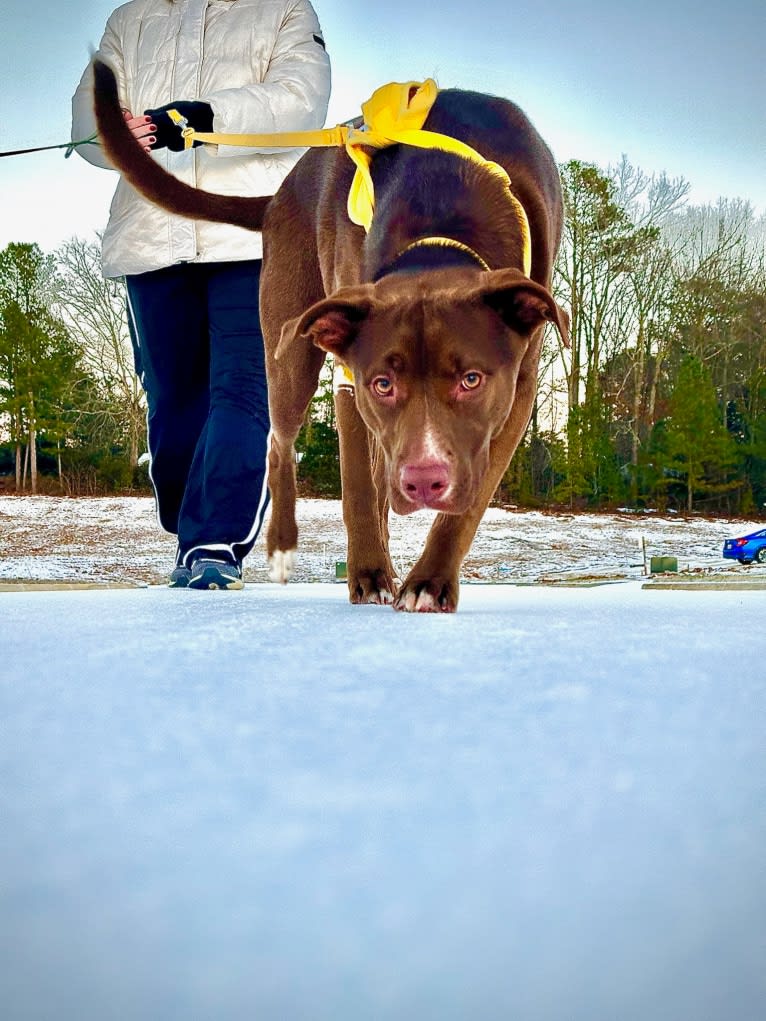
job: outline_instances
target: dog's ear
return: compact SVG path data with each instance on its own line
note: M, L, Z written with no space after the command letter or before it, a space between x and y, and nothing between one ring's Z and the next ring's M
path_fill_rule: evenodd
M570 347L569 316L558 304L546 288L513 269L504 269L487 273L479 289L480 297L500 315L509 327L522 335L530 333L545 321L550 321L555 325L565 347Z
M355 339L360 327L371 311L374 303L372 284L342 289L335 294L313 305L299 317L288 321L283 325L276 353L277 358L283 355L289 346L298 338L307 338L318 347L336 356L342 356Z

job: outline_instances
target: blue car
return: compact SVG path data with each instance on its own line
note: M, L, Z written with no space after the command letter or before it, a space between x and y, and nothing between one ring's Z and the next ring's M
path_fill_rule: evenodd
M722 557L736 560L741 564L747 565L756 562L766 565L766 528L743 537L725 540Z

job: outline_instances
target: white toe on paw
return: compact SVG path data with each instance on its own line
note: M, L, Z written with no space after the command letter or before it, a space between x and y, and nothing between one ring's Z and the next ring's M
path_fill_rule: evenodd
M270 581L285 584L293 574L295 559L295 550L281 551L283 550L276 550L269 559L269 569L268 576Z
M424 590L419 595L416 602L415 607L416 612L437 612L439 609L437 602L431 594Z

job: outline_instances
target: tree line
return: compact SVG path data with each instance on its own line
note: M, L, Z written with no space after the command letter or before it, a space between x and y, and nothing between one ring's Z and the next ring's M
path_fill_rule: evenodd
M555 297L571 316L571 349L564 349L553 331L546 339L540 366L538 396L527 434L499 489L497 500L522 506L583 508L648 507L757 516L766 513L766 216L757 217L748 202L727 199L708 206L690 206L685 180L645 174L624 159L607 170L574 160L560 167L565 199L564 236L554 275ZM100 277L98 243L74 239L47 255L36 244L13 243L0 253L0 474L18 491L53 490L81 494L148 490L148 475L138 461L146 448L146 405L134 370L122 285ZM299 438L299 479L306 495L339 496L338 452L329 373L323 379Z
M15 491L58 491L78 496L128 490L146 485L146 474L137 463L145 445L145 402L135 373L127 328L123 287L104 280L100 272L100 245L73 239L52 254L44 254L35 243L10 243L0 254L0 474L12 480Z
M518 492L521 501L596 507L645 506L750 515L766 511L766 217L757 218L748 202L723 200L709 207L687 205L688 183L662 174L649 177L624 160L606 172L574 160L561 168L566 210L564 237L553 280L558 299L570 310L572 345L568 352L551 338L543 357L538 404L520 457L506 481L511 498Z

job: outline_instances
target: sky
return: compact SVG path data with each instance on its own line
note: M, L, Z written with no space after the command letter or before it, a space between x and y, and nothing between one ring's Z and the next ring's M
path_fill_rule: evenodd
M646 0L639 6L596 0L585 3L481 0L474 4L443 0L438 4L413 4L395 0L363 7L350 0L317 0L316 5L333 65L334 86L327 123L334 124L356 115L361 105L380 84L434 77L441 86L483 90L510 98L523 107L561 162L576 158L608 167L624 155L644 172L684 176L691 184L690 200L695 203L715 202L720 197L748 199L759 212L766 212L766 62L763 57L766 34L766 5L760 0L732 0L723 7L710 0ZM72 95L92 47L98 44L113 4L104 0L29 0L4 4L0 16L0 151L68 141ZM62 150L0 159L0 247L11 241L37 241L46 252L74 235L90 240L105 224L115 177L74 156L65 161Z
M766 909L764 782L766 682L765 592L650 592L639 581L584 589L467 585L457 615L403 615L382 607L352 607L339 584L253 585L238 593L204 593L155 587L137 590L0 593L0 818L0 982L4 1018L94 1021L193 1018L197 1021L360 1021L466 1020L583 1021L723 1021L762 1018L766 990L763 956Z

